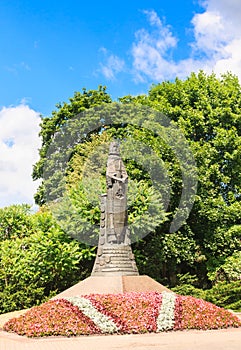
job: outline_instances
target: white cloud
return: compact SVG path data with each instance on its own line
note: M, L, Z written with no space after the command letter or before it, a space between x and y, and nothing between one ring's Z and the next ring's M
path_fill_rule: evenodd
M176 76L183 78L190 74L190 72L202 69L210 74L213 71L218 74L230 71L235 74L241 79L241 52L240 48L241 40L241 4L240 0L208 0L202 3L205 11L194 15L191 23L193 27L194 42L189 43L191 49L191 53L189 57L175 62L172 57L173 50L178 50L178 40L182 39L174 36L169 26L165 25L154 11L145 11L150 25L149 30L142 28L136 32L135 41L132 46L133 66L133 73L136 81L158 81L175 78Z
M209 0L202 3L207 12L211 12L216 11L220 13L228 25L229 26L241 29L240 15L241 9L241 4L240 0Z
M241 15L240 17L241 9L241 2L238 0L209 0L204 4L206 11L202 14L196 14L193 19L195 37L196 41L193 46L206 54L208 59L206 63L212 68L212 70L218 74L230 71L235 74L241 79L241 52L240 48L241 38Z
M200 50L212 56L214 53L221 52L225 46L225 44L229 38L229 33L227 32L223 22L222 17L219 13L215 12L206 12L202 14L196 14L192 21L194 28L195 41L193 44L194 49Z
M131 73L135 82L158 82L168 79L173 79L178 76L180 78L185 78L192 72L203 70L209 73L214 72L218 75L230 71L241 79L241 4L241 0L199 0L204 10L202 13L196 13L188 25L188 32L192 31L194 41L186 43L189 48L189 56L182 59L177 60L173 58L175 52L178 52L178 46L182 39L175 36L170 26L165 24L164 20L160 19L155 11L144 11L148 21L148 26L139 29L135 34L135 39L130 50L132 61L132 69L128 67L124 60L117 56L109 53L104 47L101 50L105 57L105 63L100 65L101 67L100 71L108 80L114 80L117 74L121 72Z
M144 29L137 31L135 35L136 40L132 47L133 63L136 81L145 81L145 77L151 77L155 80L162 80L165 76L174 74L175 65L168 54L171 50L177 46L177 38L174 37L169 27L164 25L163 23L154 11L145 11L151 26L151 31Z
M114 80L117 74L121 72L125 69L125 64L124 60L115 55L111 54L108 57L108 52L105 48L101 48L101 50L100 50L106 57L105 61L107 61L103 64L102 62L100 65L100 69L101 73L105 76L106 79L110 80Z
M241 54L240 50L241 44L241 36L240 38L234 39L228 44L226 45L224 50L226 53L226 58L224 54L223 57L219 59L215 62L215 65L214 70L218 73L222 73L228 70L237 75L241 81Z
M35 192L38 185L36 182L33 182L31 177L33 165L38 159L38 150L41 146L38 134L40 130L40 115L26 105L22 104L15 107L5 107L0 110L0 207L1 207L13 204L24 203L34 204L33 195Z
M23 61L22 62L14 64L11 66L6 66L5 68L7 71L16 75L18 75L20 71L31 71L31 66L30 68L29 64Z

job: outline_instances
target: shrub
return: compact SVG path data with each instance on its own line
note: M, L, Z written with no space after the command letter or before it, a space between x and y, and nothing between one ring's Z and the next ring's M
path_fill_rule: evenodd
M206 291L205 294L205 299L221 307L223 307L227 309L231 309L235 311L241 311L241 281L233 281L235 282L228 283L224 282L220 282L216 284L212 287L212 289Z

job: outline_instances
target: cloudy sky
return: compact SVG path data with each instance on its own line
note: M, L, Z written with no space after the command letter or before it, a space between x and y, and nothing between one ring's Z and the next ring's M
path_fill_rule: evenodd
M104 1L54 0L0 0L0 76L1 80L0 89L0 207L17 203L26 203L33 204L33 197L37 184L31 181L32 166L38 158L38 148L40 147L39 130L40 115L49 116L58 102L66 101L77 91L81 91L83 87L90 89L97 89L98 85L105 85L113 100L129 94L147 93L151 84L176 78L184 78L192 72L202 69L209 73L213 71L218 74L230 71L241 78L241 0L168 0L138 0L116 2L108 0Z

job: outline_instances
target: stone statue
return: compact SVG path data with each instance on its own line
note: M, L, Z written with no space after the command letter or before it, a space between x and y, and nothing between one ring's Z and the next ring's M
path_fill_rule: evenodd
M91 274L95 276L126 275L138 275L138 272L133 254L131 249L128 226L127 203L127 196L128 176L123 162L120 155L118 142L111 142L108 156L106 174L106 183L107 189L106 193L101 195L101 204L100 206L101 212L99 241L96 260Z
M117 142L112 142L110 145L110 149L107 164L106 178L107 186L106 209L106 226L107 242L110 243L118 243L116 244L124 243L127 232L127 194L128 178L127 173L119 152L119 146Z

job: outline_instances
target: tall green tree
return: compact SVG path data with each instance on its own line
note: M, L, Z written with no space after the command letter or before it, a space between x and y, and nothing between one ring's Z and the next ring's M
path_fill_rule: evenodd
M145 237L149 232L156 239L156 243L165 241L165 246L169 245L166 253L178 261L191 261L197 250L192 234L188 228L182 233L170 235L165 240L165 234L169 233L170 225L178 212L176 206L182 195L182 178L190 179L193 170L188 159L185 161L188 146L182 134L174 124L159 112L146 106L134 104L124 104L113 103L99 108L85 111L80 118L71 119L66 125L54 138L51 152L46 160L44 184L51 207L65 231L85 242L87 236L97 245L100 216L99 199L96 195L102 192L105 182L105 174L106 160L100 155L104 154L107 158L108 150L108 143L113 137L122 140L123 154L130 182L128 215L132 241ZM165 259L164 249L160 249L158 258L161 264ZM100 187L96 187L95 176L99 172L101 180ZM136 248L140 270L145 265ZM185 248L179 250L180 242L185 242ZM158 275L155 269L151 268L153 274ZM190 188L196 185L189 181ZM170 200L169 211L166 205ZM178 159L179 151L183 156ZM181 211L185 212L187 208L183 207ZM89 164L91 158L94 165ZM89 173L88 167L93 171ZM145 239L143 244L147 244ZM69 158L66 153L70 154Z
M4 237L0 242L0 313L8 312L33 306L39 304L58 292L64 290L85 277L89 271L89 263L91 265L94 251L67 236L57 224L52 215L49 211L43 208L36 213L25 213L27 206L8 206L0 211L9 219L14 217L15 221L11 220L11 236ZM16 212L21 214L16 218ZM0 223L5 221L0 218ZM22 224L27 222L28 226Z
M0 208L0 241L4 240L9 239L13 240L17 238L22 238L31 235L34 231L34 227L33 218L31 215L31 207L28 205L22 204L24 205L13 205L4 208Z
M208 75L201 72L192 75L184 81L177 79L173 82L165 82L152 87L147 98L143 101L162 111L171 119L175 121L182 130L189 142L196 160L198 169L199 183L195 204L187 221L187 225L198 247L199 253L196 257L195 270L202 280L206 275L205 271L211 271L224 262L227 257L240 250L241 246L241 137L241 88L237 77L229 73L217 78L214 74Z
M98 99L97 106L103 102L107 107L104 117L98 107L95 114L89 110L97 105L90 104L84 110L82 98L70 100L70 104L64 104L54 116L54 127L51 117L42 126L43 147L40 151L41 158L35 167L34 178L42 178L44 166L51 174L38 193L36 200L40 203L44 201L44 191L50 193L53 199L58 198L59 194L67 193L67 202L63 201L60 213L65 221L63 211L68 212L70 198L75 218L79 217L79 224L97 225L100 215L97 200L94 193L91 199L86 195L82 181L86 174L86 165L94 148L104 146L110 138L115 137L125 142L129 140L146 145L153 150L157 158L163 160L170 187L170 200L166 209L167 215L163 215L163 205L159 209L161 221L155 220L150 234L133 245L140 272L148 274L165 284L174 285L178 282L176 276L189 272L198 277L199 286L207 286L211 283L207 276L220 266L241 247L241 201L240 180L241 124L241 90L238 78L228 73L219 78L214 74L208 75L200 72L196 74L192 74L185 80L166 81L152 86L147 95L121 97L119 105L111 104L110 98L101 92L101 103ZM162 113L173 127L170 132L171 138L179 145L178 129L182 131L195 158L199 181L193 208L189 216L178 230L170 231L170 226L177 213L183 189L188 183L183 183L184 172L179 160L178 150L182 151L181 147L174 149L175 145L168 144L166 134L161 135ZM136 201L130 209L130 218L134 223L136 217L144 215L146 203L152 203L152 182L144 167L139 165L141 156L137 160L127 156L125 160L130 178L136 186ZM65 156L66 145L63 141L66 132L69 132L69 138L76 139L67 163L57 157L59 152ZM59 142L51 159L46 157L48 146L59 137ZM76 130L72 133L69 121L76 116L76 109L83 112L73 125ZM60 163L59 172L50 172L57 159ZM58 125L56 116L61 116L61 121L67 128ZM46 142L45 134L49 127L52 132L46 134L51 135ZM148 189L144 196L138 196L144 189ZM118 123L118 116L121 109L121 119ZM103 179L98 188L103 188ZM61 184L58 176L62 172ZM77 226L72 226L73 234ZM79 127L79 135L75 132ZM98 122L102 119L103 125ZM161 195L165 196L164 189ZM169 184L164 183L164 188ZM103 171L100 177L104 177ZM186 167L185 171L191 170Z
M88 109L104 104L112 102L111 98L106 91L106 87L99 86L98 90L87 90L83 87L82 93L78 92L75 92L74 96L69 99L69 102L59 103L56 106L57 109L53 111L51 117L46 117L42 118L40 135L42 140L42 144L41 148L39 152L39 160L34 166L32 175L34 180L41 179L43 178L44 168L45 165L48 160L48 150L55 136L64 126L70 119L74 118L83 117L82 112ZM43 205L45 201L44 195L45 191L45 185L43 182L35 195L35 200L38 205Z

